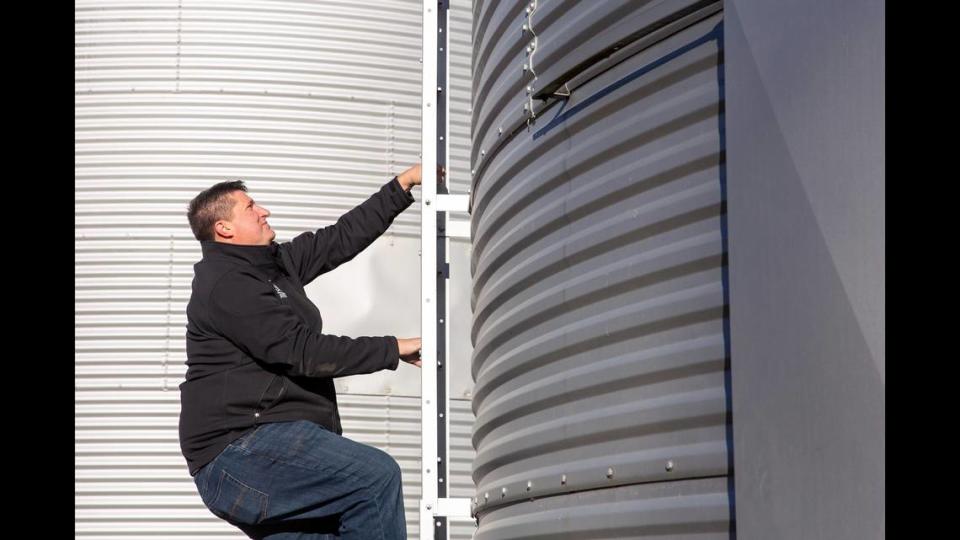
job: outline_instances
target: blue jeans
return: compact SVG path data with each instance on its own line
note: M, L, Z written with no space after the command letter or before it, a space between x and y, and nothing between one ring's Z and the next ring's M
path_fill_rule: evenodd
M200 469L194 479L203 502L214 514L238 527L251 538L276 540L299 539L387 540L406 539L406 533L400 469L396 461L383 451L345 438L308 421L264 424L228 445L214 460Z

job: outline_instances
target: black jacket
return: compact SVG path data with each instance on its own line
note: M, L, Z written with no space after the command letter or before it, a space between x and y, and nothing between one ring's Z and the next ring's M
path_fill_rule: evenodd
M334 225L299 235L289 242L264 246L241 246L210 241L201 243L203 258L194 267L192 294L187 307L186 349L188 370L180 387L181 407L179 431L181 447L192 475L216 456L231 442L261 423L310 419L336 433L342 433L333 378L396 368L400 359L396 336L352 338L323 334L321 312L308 299L303 288L318 276L354 258L387 229L395 217L415 201L394 178L366 201L343 215Z

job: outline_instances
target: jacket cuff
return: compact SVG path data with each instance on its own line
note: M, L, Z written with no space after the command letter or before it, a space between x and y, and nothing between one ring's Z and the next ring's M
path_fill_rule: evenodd
M405 191L396 176L388 182L385 187L392 200L402 209L405 209L412 204L415 200L411 192Z
M400 361L399 356L398 338L394 336L383 336L387 339L388 345L388 362L384 369L396 370Z

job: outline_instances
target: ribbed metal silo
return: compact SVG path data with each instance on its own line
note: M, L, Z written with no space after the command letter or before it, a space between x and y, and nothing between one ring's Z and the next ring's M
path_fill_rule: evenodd
M269 208L279 240L328 224L371 194L403 167L419 160L421 4L415 0L344 1L83 0L75 5L75 254L75 535L86 540L244 538L240 531L215 517L202 505L177 443L178 387L185 372L185 312L194 265L201 251L186 222L186 203L202 189L222 180L243 178L257 200ZM388 232L353 261L310 284L306 291L324 314L326 332L346 334L416 336L419 291L415 277L419 272L419 201L396 219ZM408 529L416 538L420 474L419 372L404 365L397 372L338 380L345 435L386 450L398 460L403 471ZM450 182L452 191L466 192L469 160L469 83L471 14L469 0L456 0L451 7L451 141ZM452 346L451 417L451 493L460 497L472 495L469 390L466 371L469 348ZM468 318L468 276L451 282L451 311L464 311L454 322ZM475 527L463 521L451 523L452 538L469 538ZM451 241L451 256L466 259L469 244ZM469 346L467 323L456 341Z
M474 423L474 510L479 518L478 539L561 538L729 538L733 527L730 487L729 410L725 283L722 15L720 2L670 1L486 1L474 6L472 235Z

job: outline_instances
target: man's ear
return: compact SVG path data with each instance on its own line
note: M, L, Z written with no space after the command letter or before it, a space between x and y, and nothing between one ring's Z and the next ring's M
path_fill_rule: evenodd
M232 225L229 221L219 220L215 223L214 228L215 234L219 237L228 239L233 237L234 233Z

